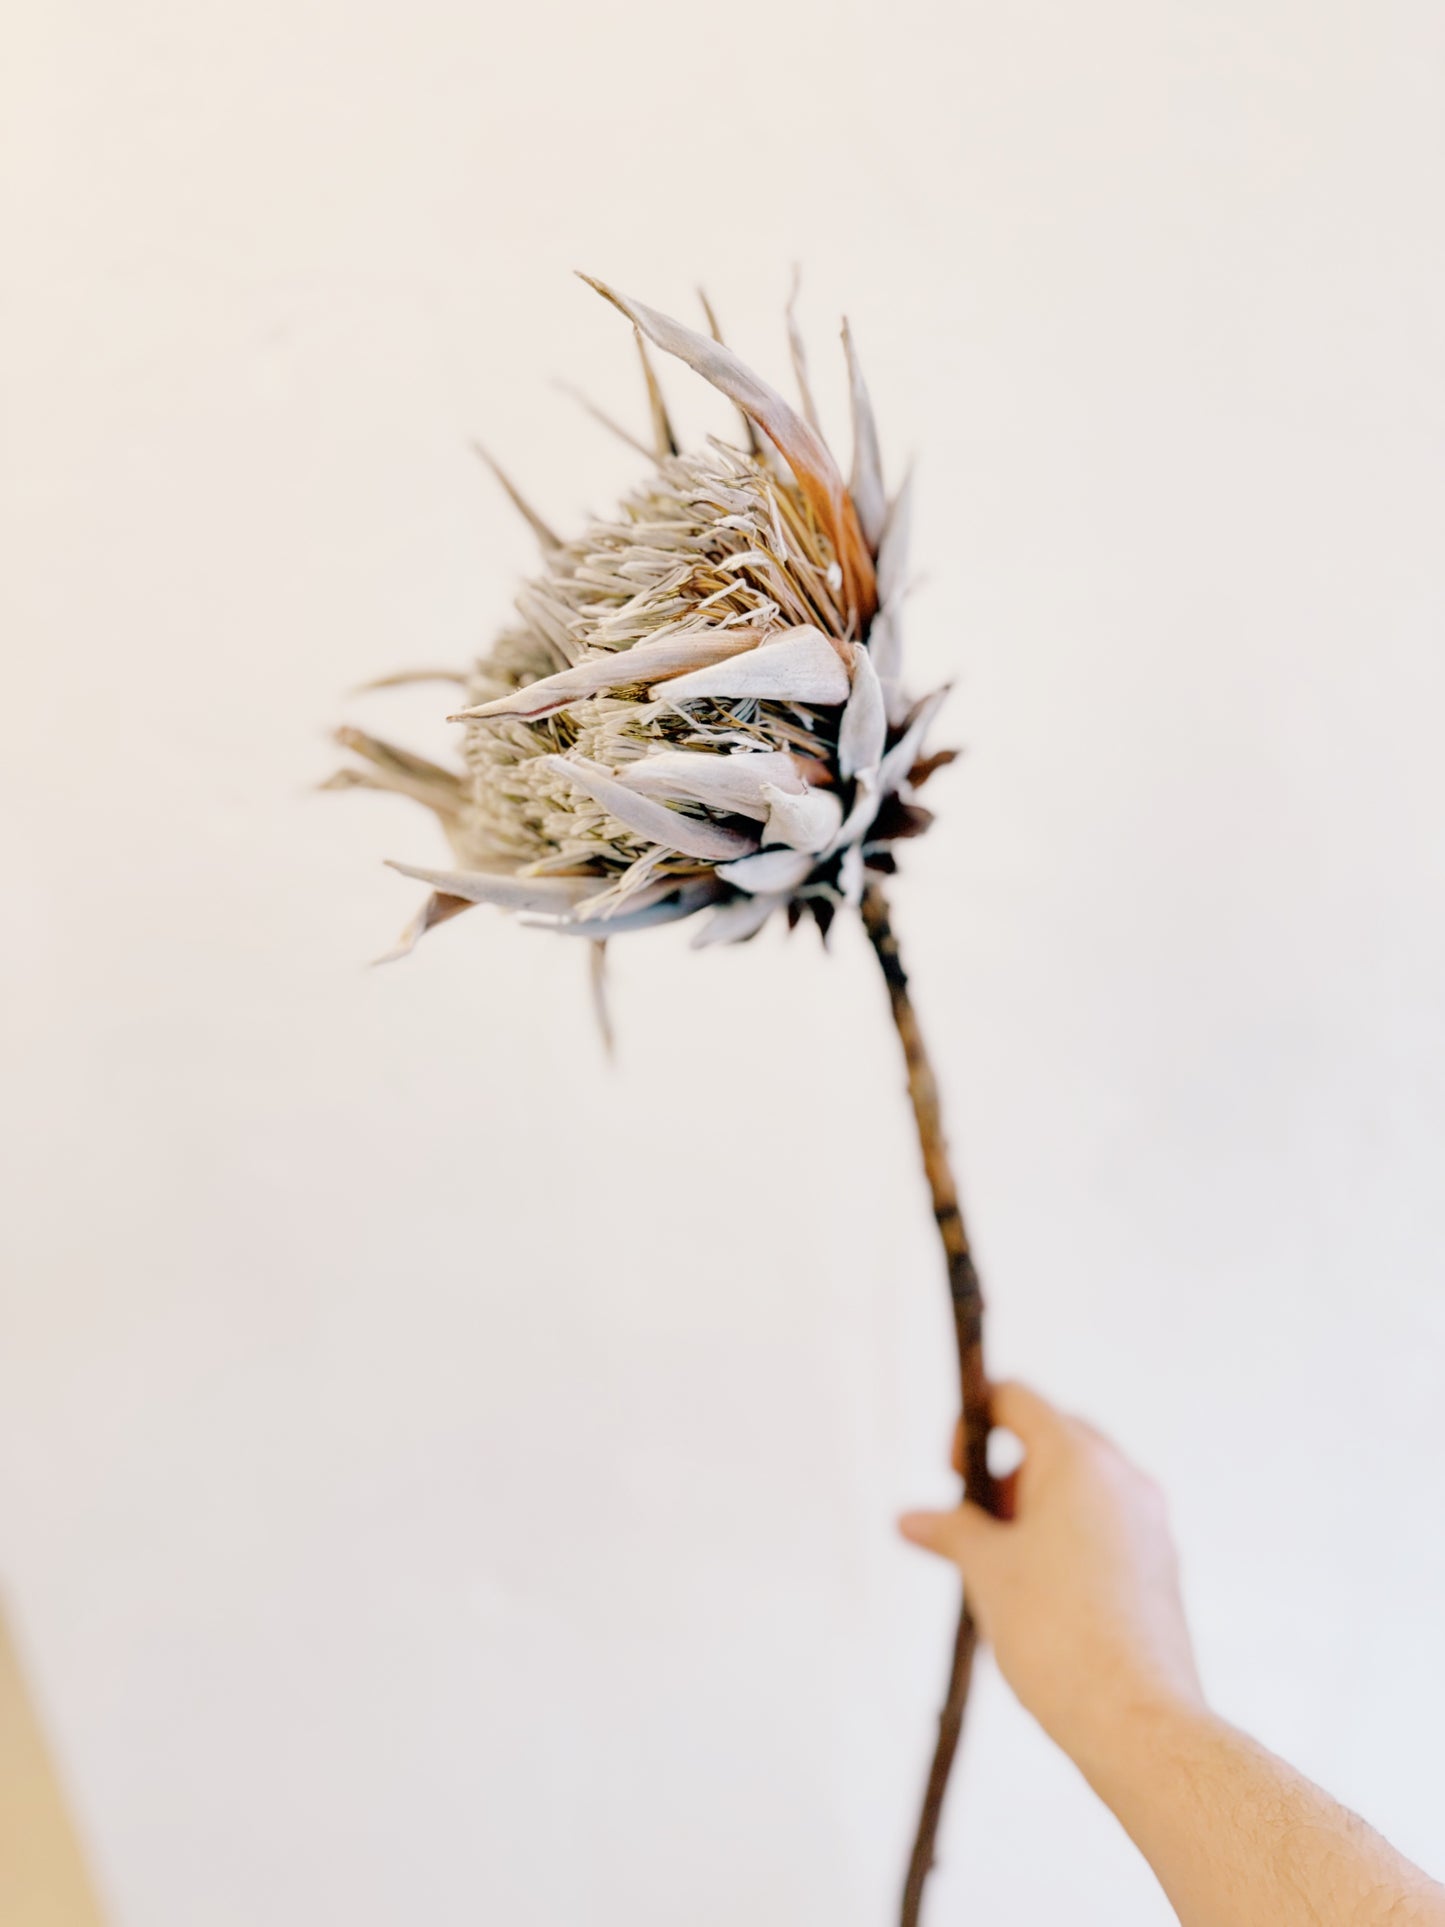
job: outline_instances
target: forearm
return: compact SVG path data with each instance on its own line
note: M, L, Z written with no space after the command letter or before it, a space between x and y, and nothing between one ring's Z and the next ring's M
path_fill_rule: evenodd
M1253 1741L1202 1709L1165 1706L1132 1711L1106 1742L1078 1759L1088 1779L1145 1855L1184 1927L1440 1927L1445 1921L1445 1889L1430 1881L1354 1815Z
M1445 1927L1445 1889L1432 1882L1357 1818L1281 1761L1207 1711L1189 1638L1162 1493L1099 1434L1019 1385L994 1388L995 1422L1014 1432L1026 1448L1011 1520L990 1517L969 1502L947 1513L910 1513L901 1523L906 1536L955 1562L963 1574L982 1630L1017 1697L1079 1767L1146 1856L1184 1927Z

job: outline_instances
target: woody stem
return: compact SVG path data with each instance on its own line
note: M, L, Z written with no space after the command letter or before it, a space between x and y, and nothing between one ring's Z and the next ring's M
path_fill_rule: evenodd
M905 1060L908 1087L934 1213L944 1251L958 1362L963 1426L964 1485L969 1497L993 1513L999 1510L999 1491L988 1470L989 1388L984 1365L982 1331L984 1304L949 1161L937 1084L914 1009L886 899L875 882L865 887L861 916L884 977ZM924 1887L933 1859L945 1792L962 1729L977 1642L977 1628L965 1596L961 1604L949 1678L904 1889L901 1914L902 1927L918 1927Z

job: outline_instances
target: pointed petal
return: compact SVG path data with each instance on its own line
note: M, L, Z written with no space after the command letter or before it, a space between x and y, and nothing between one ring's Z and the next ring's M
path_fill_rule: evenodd
M756 648L763 631L739 625L677 633L610 653L597 655L495 700L458 711L447 720L456 721L505 716L534 720L616 687L632 683L659 681L717 663Z
M719 810L763 820L769 815L768 789L801 793L806 788L795 759L784 751L724 753L704 750L660 751L643 757L620 772L617 779L640 794L666 799L694 801Z
M465 685L467 678L465 672L457 669L422 668L396 672L371 679L355 686L352 694L363 694L418 684L438 682Z
M785 309L791 359L805 419L814 432L821 437L819 420L809 381L805 346L796 319L795 309L800 290L801 276L799 268L795 263L790 291Z
M554 918L526 915L518 920L530 927L548 929L564 935L584 937L595 941L631 931L686 918L718 899L717 886L711 878L681 884L674 892L639 909L624 912L608 918Z
M724 339L716 313L705 291L700 286L697 292L707 320L710 333L714 342L723 345ZM745 410L738 410L749 452L756 457L762 453L756 427Z
M891 505L879 547L878 570L880 605L868 631L868 647L884 688L887 717L890 727L902 727L910 705L903 682L902 611L911 530L912 474L910 469Z
M716 909L692 939L692 948L700 949L717 945L743 942L757 933L785 899L776 895L744 895Z
M597 1022L605 1056L610 1061L615 1057L615 1033L612 1021L607 982L607 939L593 939L589 954L589 983L592 995L594 1014Z
M762 839L765 846L779 844L815 854L823 851L842 826L843 805L834 790L808 788L801 796L767 786L766 793L771 804Z
M754 698L822 705L842 704L850 693L849 675L831 641L815 627L799 627L736 658L679 678L649 692L657 699L680 702L705 697L735 699Z
M546 756L543 764L592 797L614 818L644 838L698 859L712 861L736 858L757 847L754 840L711 822L683 815L665 804L626 788L606 769L588 759L573 754Z
M878 772L860 771L855 790L854 800L837 834L825 854L831 854L851 846L861 840L876 818L883 799L878 784Z
M648 459L653 459L653 450L594 403L581 391L568 382L555 382L555 386L579 405L600 424Z
M863 845L871 860L893 842L907 840L924 834L936 819L933 812L913 801L905 799L901 793L895 792L884 799L876 819Z
M901 679L902 647L899 604L888 608L880 608L870 625L867 647L882 687L886 719L890 728L901 728L905 723L911 707L911 700Z
M669 417L664 397L649 355L646 342L640 328L634 327L634 334L643 370L652 424L655 458L660 461L678 453L678 445Z
M726 347L621 294L585 274L581 278L621 310L656 346L684 361L743 409L772 440L789 464L805 496L832 541L846 581L855 620L861 629L876 605L876 584L872 560L834 459L817 433L771 388Z
M804 881L816 864L816 858L812 854L781 847L717 867L717 874L721 879L750 894L768 894L788 891Z
M640 911L673 896L681 885L678 876L664 873L650 882L622 893L625 887L615 876L578 902L566 914L568 921L615 922L618 917ZM718 890L708 882L715 896ZM703 879L689 879L689 884Z
M522 876L511 873L480 871L445 871L388 860L388 865L401 875L433 885L437 890L470 903L488 903L510 911L565 911L597 889L598 877Z
M560 540L547 524L532 508L487 450L478 441L472 441L473 450L491 471L515 507L533 529L544 551L554 550L562 546Z
M883 691L869 651L865 649L856 653L852 690L840 721L838 752L839 770L844 779L850 779L864 770L876 770L883 755L887 729Z
M861 899L864 881L864 858L861 844L855 842L845 850L839 869L839 887L845 903L855 908Z
M398 960L411 953L424 933L473 906L471 900L437 891L427 898L420 909L404 928L394 948L373 960L378 965Z
M882 606L874 616L868 632L867 647L880 681L885 684L896 683L901 675L902 663L901 631L895 607Z
M960 751L955 748L945 748L921 757L907 773L906 782L911 792L915 793L925 785L937 771L950 765L959 759Z
M893 603L905 588L911 538L913 475L910 467L889 507L879 544L877 581L880 606L887 606Z
M461 804L461 775L348 724L334 731L335 742L370 764L375 774L362 779L372 786L408 796L426 806L445 821L456 816Z
M849 487L865 539L876 557L886 518L886 500L876 424L868 391L856 353L847 319L842 324L842 338L848 367L854 450Z
M819 933L824 951L830 950L830 940L839 899L834 891L826 894L815 894L806 899L806 909L811 913Z
M879 770L879 795L885 795L902 787L921 750L925 737L937 713L950 692L950 686L946 685L925 696L911 711L902 736L884 757Z

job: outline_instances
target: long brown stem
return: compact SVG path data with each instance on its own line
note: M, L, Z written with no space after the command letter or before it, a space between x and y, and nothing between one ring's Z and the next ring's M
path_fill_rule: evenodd
M884 976L905 1059L909 1091L934 1212L945 1254L959 1369L962 1413L964 1484L969 1497L993 1513L999 1510L999 1490L988 1469L989 1395L982 1344L983 1297L960 1208L944 1134L938 1089L911 999L886 899L877 884L868 884L862 902L863 921ZM944 1796L963 1724L977 1642L977 1628L965 1597L961 1605L946 1693L900 1909L902 1927L918 1927L924 1886L932 1864Z

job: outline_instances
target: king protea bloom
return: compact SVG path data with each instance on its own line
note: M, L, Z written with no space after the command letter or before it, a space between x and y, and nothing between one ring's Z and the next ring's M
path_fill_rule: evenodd
M655 435L651 469L610 518L560 540L501 477L543 544L542 567L517 596L517 618L464 678L461 766L450 770L351 728L339 738L358 760L331 781L394 791L424 804L444 827L453 866L393 865L432 891L401 941L403 952L428 928L478 904L495 905L530 923L602 944L619 933L699 915L698 944L742 942L778 913L813 916L825 937L840 906L857 906L883 971L903 1048L928 1183L946 1257L963 1398L967 1491L985 1506L996 1502L987 1466L988 1401L981 1346L982 1303L942 1133L937 1096L879 879L894 869L893 844L929 825L915 792L951 752L925 755L924 738L945 691L914 699L904 686L900 622L908 533L908 484L887 496L869 398L845 324L854 447L847 481L818 428L796 332L790 328L801 413L749 370L712 332L705 336L593 282L634 324L642 351ZM976 1632L965 1604L903 1903L904 1927L915 1927L968 1688ZM647 352L647 341L685 362L738 406L743 439L679 451Z
M694 941L700 945L751 938L776 911L813 914L825 934L837 906L859 902L866 872L893 869L892 844L930 822L914 791L943 758L924 759L923 738L945 691L912 700L903 685L900 620L908 535L908 486L887 497L870 401L845 323L854 446L848 481L820 435L794 333L803 406L800 414L720 342L593 282L657 347L687 363L739 407L746 438L679 451L649 365L656 447L653 468L608 518L563 541L515 496L542 542L542 567L517 596L517 617L466 676L461 768L445 769L352 728L339 738L361 761L332 780L398 791L426 805L440 821L454 853L451 867L392 864L433 891L403 937L398 955L430 927L478 904L493 904L532 924L594 940L707 912Z

